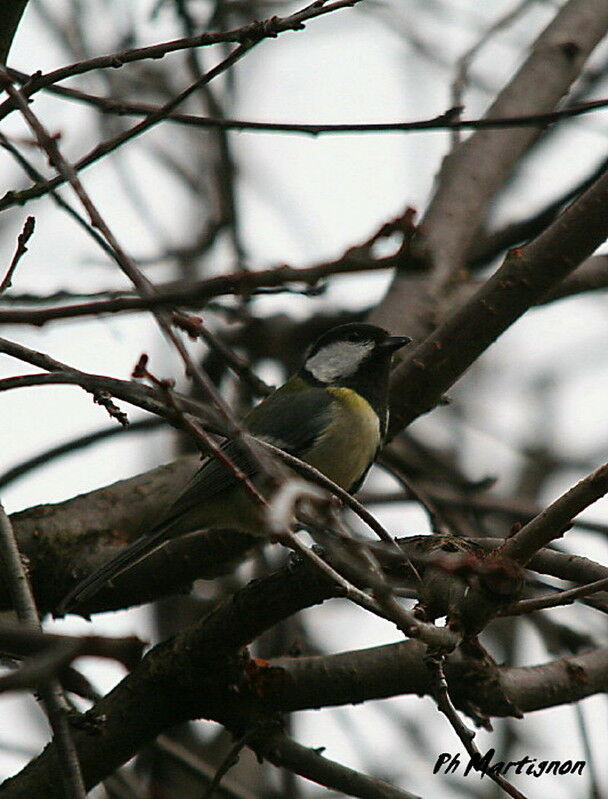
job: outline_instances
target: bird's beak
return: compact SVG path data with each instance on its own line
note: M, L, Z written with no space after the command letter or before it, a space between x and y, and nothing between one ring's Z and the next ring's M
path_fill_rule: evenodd
M389 352L393 352L399 349L408 344L412 341L411 337L407 336L392 336L388 338L380 345L382 349Z

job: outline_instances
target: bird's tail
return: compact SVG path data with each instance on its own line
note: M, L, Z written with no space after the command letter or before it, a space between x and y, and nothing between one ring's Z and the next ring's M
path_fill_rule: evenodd
M101 588L120 573L138 561L162 543L167 533L167 527L164 525L156 531L137 539L112 559L80 582L75 587L59 604L55 612L56 616L62 616L75 609L88 599L95 595Z

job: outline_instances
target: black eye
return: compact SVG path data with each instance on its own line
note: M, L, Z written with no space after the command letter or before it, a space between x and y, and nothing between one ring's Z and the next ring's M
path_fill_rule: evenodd
M360 339L359 335L355 332L348 334L348 340L352 342L356 342Z

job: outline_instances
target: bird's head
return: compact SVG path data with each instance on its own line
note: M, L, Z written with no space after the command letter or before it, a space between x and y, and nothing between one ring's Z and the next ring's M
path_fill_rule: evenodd
M391 357L394 352L412 340L406 336L392 336L382 328L373 325L361 323L351 323L335 327L324 333L311 347L307 353L303 368L303 376L315 383L330 386L355 385L360 381L367 382L382 375L387 377Z

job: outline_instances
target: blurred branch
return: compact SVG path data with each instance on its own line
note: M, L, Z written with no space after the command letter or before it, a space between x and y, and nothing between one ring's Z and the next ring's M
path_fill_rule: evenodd
M0 489L33 470L56 459L117 435L121 433L134 433L157 429L163 425L162 419L154 418L131 422L126 428L113 425L91 433L79 436L22 461L14 466L0 473ZM0 380L0 389L2 384Z
M19 23L27 5L28 0L0 0L0 64L5 64L7 60L9 50L11 45Z
M578 598L588 596L594 593L608 589L608 578L604 578L578 587L557 592L552 594L519 601L501 611L499 615L518 615L542 609L561 606L571 604Z
M608 255L596 255L588 258L584 261L569 275L565 279L558 283L540 300L538 304L546 304L579 294L608 288Z
M403 230L412 214L408 209L402 216L382 225L366 242L350 247L336 260L298 269L287 265L253 272L239 271L201 280L173 283L166 287L157 286L153 297L124 296L54 308L18 310L14 309L0 310L0 323L41 325L50 320L140 310L145 310L175 305L197 309L203 306L212 298L225 295L237 295L245 298L255 293L256 289L287 286L294 283L312 287L330 276L368 271L385 270L397 266L399 254L376 258L373 254L373 246L381 239Z
M451 99L453 107L464 107L463 97L470 81L470 68L473 61L479 52L493 36L514 22L530 8L532 4L531 0L520 0L520 2L491 24L478 38L473 45L466 50L459 58L456 64L455 74L451 86ZM457 147L461 140L458 131L453 131L452 136L452 148Z
M444 159L437 191L421 223L424 233L419 242L419 251L433 273L434 284L438 286L451 283L464 265L467 253L487 210L488 202L507 178L514 165L542 132L540 127L506 131L478 131ZM509 83L498 96L486 114L487 118L551 111L580 73L587 58L608 30L608 6L601 0L568 0L534 43L529 57Z
M60 686L51 671L40 687L40 692L45 704L52 730L61 777L59 781L62 790L69 799L85 799L85 791L81 769L64 710L64 697ZM41 629L39 617L12 526L0 503L0 558L2 562L5 581L19 622L28 630L40 633Z
M210 784L217 770L192 751L167 735L159 735L154 744L162 753L166 754L204 780L205 784ZM217 790L218 795L224 796L228 799L259 799L259 795L228 776L223 779Z
M327 758L323 752L323 748L315 749L303 746L284 733L273 728L266 730L262 728L257 734L251 746L258 754L276 766L286 768L305 778L344 795L366 799L421 799L408 791L400 789L381 779L370 777Z
M208 32L154 45L122 51L81 61L55 70L46 74L38 73L30 77L23 95L28 98L41 89L71 77L100 69L117 69L125 64L148 59L158 59L169 53L192 48L222 43L232 43L243 46L248 49L266 38L274 38L281 33L288 31L298 31L304 29L307 21L341 9L354 6L362 0L316 0L303 9L282 18L275 16L266 20L256 21L242 27L229 31L212 33ZM0 120L16 107L13 101L7 99L0 107Z
M426 336L453 307L451 293L453 288L467 279L466 260L488 210L488 203L509 178L514 166L542 133L543 127L509 130L479 130L450 153L444 160L437 182L437 189L422 219L405 266L430 276L422 285L413 285L407 274L397 272L383 299L369 317L371 322L420 338ZM544 32L538 37L527 60L489 108L485 117L490 118L551 112L580 73L587 58L608 29L608 6L601 0L568 0L559 10Z
M600 163L587 175L559 197L550 202L538 212L532 215L528 214L525 218L508 224L484 236L480 236L478 240L474 242L469 257L469 267L475 270L479 269L506 250L539 235L545 228L555 220L564 207L588 188L605 172L608 165L608 159L602 159Z
M0 78L9 96L21 113L40 147L47 155L50 162L71 186L87 213L92 227L98 229L112 251L115 260L122 271L131 281L142 297L153 296L155 292L153 284L141 273L116 238L78 177L77 170L63 156L55 140L32 111L22 92L14 87L6 70L0 67ZM172 318L159 311L152 312L161 330L171 342L182 359L186 372L201 390L204 397L209 399L231 429L238 430L230 410L202 369L194 363L183 343L172 328L172 323L177 324L177 316ZM249 48L242 45L201 79L203 83L211 79L236 60ZM122 424L127 424L127 418L111 401L106 395L96 392L93 398L101 404ZM150 117L127 133L134 133L145 129L156 120ZM167 107L171 107L189 94L194 88L190 87L182 95L169 103ZM180 314L179 326L184 328L187 320ZM214 443L209 439L209 447L213 452L217 449ZM200 431L203 437L207 436L206 431Z
M148 115L138 124L101 143L70 167L72 177L85 167L148 130L162 120L189 96L231 67L252 48L265 38L272 37L286 30L301 30L306 20L342 8L353 6L362 0L335 0L331 4L324 0L316 0L301 12L297 12L285 18L274 17L269 20L254 23L233 34L225 34L228 38L223 40L240 42L232 52L197 80L154 112ZM0 119L18 106L25 116L33 116L24 102L47 82L51 83L93 68L118 66L129 60L138 60L143 57L159 57L170 50L175 42L95 59L55 71L46 76L36 76L18 92L4 81L10 96L0 107ZM8 192L0 201L0 211L15 204L22 204L29 199L41 196L65 182L68 173L63 169L59 169L60 174L45 183L20 192ZM193 47L191 40L179 40L179 45L171 49L183 49L185 41ZM221 34L207 34L217 41L222 41ZM45 143L52 149L57 149L53 139ZM3 69L4 76L9 74Z
M524 524L543 510L539 504L517 497L505 496L480 491L471 488L460 490L446 482L442 485L425 479L420 483L425 493L436 503L441 506L466 509L484 514L496 514ZM382 493L362 492L359 498L362 503L367 504L397 503L411 501L414 497L401 491ZM608 534L608 523L595 522L577 516L572 521L573 526L586 530Z
M113 252L107 243L99 233L91 227L87 220L83 217L63 199L59 193L51 189L49 193L56 205L66 212L80 227L86 231L107 254L113 257ZM10 141L4 134L0 132L0 146L12 155L12 156L30 178L34 180L38 183L44 182L45 178L23 155Z
M213 144L212 167L215 208L212 212L211 220L205 226L203 237L213 239L213 229L228 228L237 264L245 269L245 252L238 209L236 179L237 172L232 150L233 144L225 130L217 128L207 139ZM214 117L224 117L223 108L214 89L206 83L200 98L204 111L209 111ZM177 14L183 24L185 36L195 36L196 25L187 2L177 0L176 7ZM186 63L194 79L198 79L204 73L203 54L200 49L191 48L186 51Z
M0 677L0 692L19 690L38 690L45 683L54 678L60 678L68 665L78 657L88 656L112 659L121 663L130 670L140 661L145 643L136 637L114 638L95 636L72 636L48 634L39 630L0 625L0 652L24 661L23 665L18 669Z

